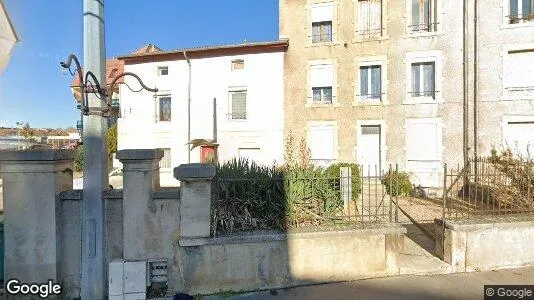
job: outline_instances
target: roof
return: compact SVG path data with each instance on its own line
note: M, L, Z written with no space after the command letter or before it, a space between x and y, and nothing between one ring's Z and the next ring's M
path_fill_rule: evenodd
M226 56L248 54L268 53L277 52L285 52L289 44L287 40L280 40L278 41L252 43L245 43L229 45L214 46L210 46L191 48L176 49L171 51L141 52L135 51L131 54L117 57L117 59L126 61L124 63L138 63L152 61L161 61L186 59L184 52L186 53L187 58L201 58L221 56Z
M106 84L109 85L114 78L119 74L123 72L124 72L124 64L121 60L113 58L114 59L107 59L106 64ZM80 85L78 74L75 74L75 75L71 84L71 87L79 87ZM124 83L124 77L123 77L119 79L118 78L117 83Z
M5 14L8 23L11 29L11 30L16 42L20 41L20 40L15 30L12 22L7 11L3 2L3 0L0 0L0 5Z
M131 53L134 54L145 54L162 52L163 50L155 45L153 44L147 44Z

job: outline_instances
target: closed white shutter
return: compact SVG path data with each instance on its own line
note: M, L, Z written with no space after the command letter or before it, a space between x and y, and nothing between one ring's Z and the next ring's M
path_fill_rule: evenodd
M334 159L334 125L318 125L310 127L310 138L309 145L311 153L311 158L319 160L330 160Z
M512 149L514 153L518 154L524 157L534 157L534 122L509 122L505 130L504 142L505 144L504 146Z
M370 20L370 28L373 32L371 33L376 34L380 33L381 25L381 1L377 0L374 0L370 2L370 9L371 13Z
M407 161L439 161L439 148L441 141L439 141L438 124L434 123L419 123L415 124L408 124L406 127Z
M507 63L505 69L505 83L507 87L534 87L534 49L530 50L509 52L507 59Z
M311 11L311 19L312 23L317 22L333 21L333 4L334 3L330 2L329 3L319 4L313 5Z
M311 83L312 87L332 87L333 85L333 65L329 64L324 64L322 65L315 65L311 66Z
M369 29L369 5L370 1L359 1L357 2L358 8L358 29L360 32L360 34L365 34Z

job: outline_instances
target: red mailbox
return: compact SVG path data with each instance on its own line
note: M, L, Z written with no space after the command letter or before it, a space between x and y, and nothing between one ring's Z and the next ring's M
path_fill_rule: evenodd
M200 162L202 163L206 163L208 159L209 158L215 156L216 156L217 145L207 145L203 146L199 146L201 147L200 158Z

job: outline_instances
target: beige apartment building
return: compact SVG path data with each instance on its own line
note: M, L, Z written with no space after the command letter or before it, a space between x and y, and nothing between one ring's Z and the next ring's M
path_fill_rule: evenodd
M414 182L425 187L439 187L442 182L443 164L462 165L464 154L464 126L469 156L478 155L487 155L492 148L511 142L523 150L534 138L534 6L532 0L489 0L466 3L468 13L465 41L464 36L464 1L421 0L280 0L280 39L289 39L289 47L285 55L284 79L285 83L285 133L306 138L314 163L324 166L337 161L362 163L366 175L387 171L389 164L398 163L400 169L410 173ZM478 22L475 23L475 3L478 9ZM464 60L468 76L464 76ZM464 59L464 41L467 45Z

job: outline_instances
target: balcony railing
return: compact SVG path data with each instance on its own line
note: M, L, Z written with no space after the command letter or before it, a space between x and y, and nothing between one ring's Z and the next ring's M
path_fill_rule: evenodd
M430 97L435 98L435 96L438 91L413 91L411 92L407 92L413 97Z
M409 25L409 28L411 32L416 33L429 32L433 32L437 31L437 25L440 23L424 23L422 24L415 24Z
M382 94L380 93L372 93L370 94L365 94L359 95L360 99L363 101L381 101L382 99Z
M517 24L526 22L530 22L534 21L534 12L529 13L531 14L521 15L522 14L516 15L510 15L506 17L509 19L509 24Z
M362 29L358 30L358 35L362 38L374 38L381 37L382 35L383 29L381 28L377 28L373 29Z

